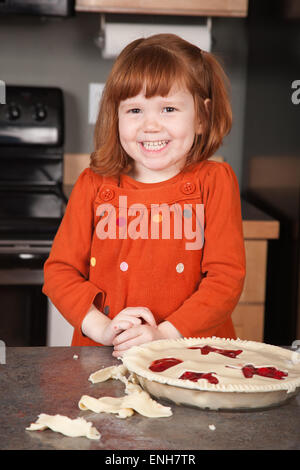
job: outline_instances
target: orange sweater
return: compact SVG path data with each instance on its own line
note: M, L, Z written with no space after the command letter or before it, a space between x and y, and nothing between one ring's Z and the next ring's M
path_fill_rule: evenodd
M44 266L44 283L43 292L49 297L60 312L74 327L72 345L97 345L93 341L82 335L80 326L93 301L100 311L112 318L125 308L138 306L147 307L152 311L157 323L167 320L185 337L212 336L235 338L231 315L241 295L245 274L245 256L238 180L229 164L210 161L198 163L190 172L181 173L166 181L158 183L141 183L126 175L121 175L119 179L103 177L87 169L82 172L73 189L62 222L54 240L50 255ZM163 204L161 212L155 212L155 206Z

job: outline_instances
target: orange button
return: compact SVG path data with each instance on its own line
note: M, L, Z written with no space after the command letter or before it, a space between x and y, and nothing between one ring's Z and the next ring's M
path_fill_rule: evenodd
M195 191L196 187L194 183L192 182L184 182L186 183L182 184L181 189L184 194L191 194Z
M112 200L114 198L115 194L114 190L109 188L106 188L101 191L100 196L102 200L107 201Z

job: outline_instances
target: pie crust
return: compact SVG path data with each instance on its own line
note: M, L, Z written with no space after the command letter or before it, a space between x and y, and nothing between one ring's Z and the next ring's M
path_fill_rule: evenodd
M236 340L212 337L214 338L183 338L171 340L160 340L133 347L124 353L122 360L126 368L131 372L142 388L155 397L168 399L175 403L211 409L251 409L264 408L279 405L298 393L300 385L300 354L280 347L252 341ZM178 363L162 371L151 370L154 361L178 359ZM206 375L198 380L182 379L192 373L201 373Z

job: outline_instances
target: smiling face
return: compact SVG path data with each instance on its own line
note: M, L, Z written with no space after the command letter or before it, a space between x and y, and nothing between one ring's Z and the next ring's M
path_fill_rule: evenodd
M167 96L154 96L150 98L146 98L143 92L133 97L121 101L118 109L119 131L120 142L124 150L134 161L134 167L130 175L136 179L143 182L152 182L163 181L176 175L184 166L187 155L193 144L196 133L200 133L200 126L196 124L196 117L193 96L185 89L172 88Z

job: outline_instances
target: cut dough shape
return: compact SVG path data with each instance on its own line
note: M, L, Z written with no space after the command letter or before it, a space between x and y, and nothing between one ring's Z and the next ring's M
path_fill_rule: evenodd
M127 417L132 415L134 410L140 414L147 417L152 418L167 417L172 415L171 408L162 405L152 399L148 393L140 389L122 397L102 397L98 399L85 395L82 396L79 402L79 407L82 411L88 409L94 412L98 413L102 412L118 414L121 417Z
M30 431L43 430L49 427L52 431L60 433L70 437L79 437L83 436L92 439L97 440L101 438L101 435L91 422L87 422L84 418L80 417L75 419L68 418L67 416L58 415L50 415L41 413L38 417L37 421L25 429Z
M111 378L120 380L124 382L124 378L126 373L127 373L127 369L124 365L121 365L117 366L112 366L102 369L99 370L95 372L90 375L88 380L92 382L93 384L101 382L103 382L110 379Z
M130 416L135 412L130 408L126 408L125 404L123 404L123 397L119 398L115 397L103 397L98 399L87 395L83 395L80 400L78 405L81 410L90 410L96 413L100 413L103 412L117 414L123 418Z
M121 380L125 385L125 392L128 396L120 397L108 397L94 398L84 394L79 401L78 405L81 410L90 410L97 413L103 412L116 414L121 418L125 418L131 416L135 410L141 415L152 418L163 417L167 417L172 415L172 411L170 407L163 406L151 398L149 394L143 390L138 384L130 381L135 379L131 376L129 381L126 377L127 368L123 365L111 366L107 368L101 369L90 375L89 380L93 383L103 382L111 378Z

